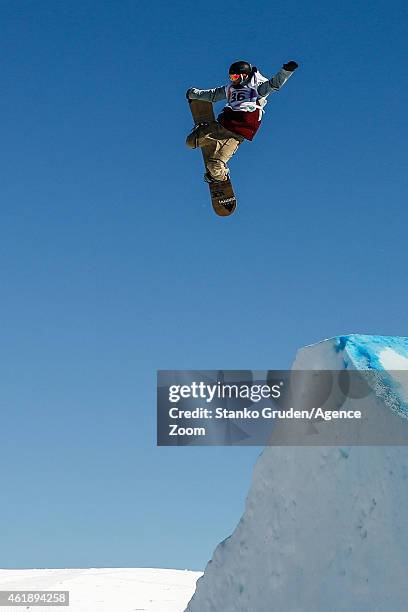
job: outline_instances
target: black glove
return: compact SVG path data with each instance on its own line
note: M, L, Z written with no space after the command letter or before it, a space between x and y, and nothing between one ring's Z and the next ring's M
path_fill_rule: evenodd
M298 63L292 60L284 64L283 65L283 69L292 72L298 68Z

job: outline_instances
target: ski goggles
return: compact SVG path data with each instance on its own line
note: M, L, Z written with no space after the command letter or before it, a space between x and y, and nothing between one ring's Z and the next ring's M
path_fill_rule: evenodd
M229 77L231 81L239 81L244 76L241 74L229 74Z

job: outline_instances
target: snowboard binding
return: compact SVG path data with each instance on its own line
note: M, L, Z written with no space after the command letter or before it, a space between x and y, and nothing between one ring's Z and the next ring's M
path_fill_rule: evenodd
M229 178L229 174L228 177L226 179L222 180L215 179L208 171L204 174L204 181L211 184L221 184L228 180Z
M194 149L198 147L198 140L201 135L200 131L201 132L203 128L208 127L209 123L207 122L201 122L196 124L186 139L186 143L189 148Z

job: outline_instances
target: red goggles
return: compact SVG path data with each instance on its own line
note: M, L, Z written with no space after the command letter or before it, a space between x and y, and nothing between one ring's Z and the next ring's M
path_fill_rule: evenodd
M231 81L236 81L241 80L242 74L229 74L229 77Z

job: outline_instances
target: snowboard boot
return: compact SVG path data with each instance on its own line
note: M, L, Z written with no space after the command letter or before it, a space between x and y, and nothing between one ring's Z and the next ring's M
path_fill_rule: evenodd
M207 171L204 175L204 181L208 183L223 183L229 179L229 172L228 170L228 175L226 179L224 180L220 180L216 179Z
M194 149L198 147L198 140L201 135L202 130L209 125L207 122L202 122L200 123L195 125L193 129L186 139L186 144L189 148Z

